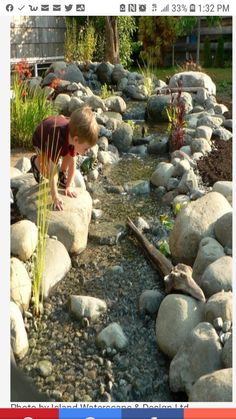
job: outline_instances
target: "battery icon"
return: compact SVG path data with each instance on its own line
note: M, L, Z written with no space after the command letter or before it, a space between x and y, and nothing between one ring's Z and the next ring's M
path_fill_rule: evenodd
M195 12L196 11L196 7L195 4L191 4L190 7L190 12Z

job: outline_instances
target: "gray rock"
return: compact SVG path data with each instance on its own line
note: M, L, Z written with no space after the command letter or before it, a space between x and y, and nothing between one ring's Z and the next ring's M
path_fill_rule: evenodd
M117 89L118 91L122 91L126 89L128 84L128 78L126 77L122 77L124 78L120 79L119 84L118 82Z
M126 123L123 123L113 132L112 137L112 141L113 143L117 148L120 152L127 152L129 149L132 143L133 131L131 127Z
M192 141L190 147L191 148L191 152L192 154L198 152L202 153L204 155L210 152L211 151L211 147L209 143L206 139L202 138L197 138L193 140Z
M147 115L149 120L153 122L168 122L168 118L166 110L166 108L170 106L171 102L171 96L169 95L154 95L149 97L147 104Z
M112 96L114 97L110 97L104 100L105 104L109 111L113 111L116 112L121 113L125 112L126 108L126 104L124 100L119 96Z
M198 183L196 175L194 173L193 169L190 168L189 170L184 173L178 185L178 192L182 194L186 194L190 192L190 193L197 188L198 188Z
M42 87L50 86L54 80L58 77L57 74L56 74L52 72L51 72L45 76L42 82Z
M184 342L171 362L170 366L169 375L170 389L175 392L184 391L189 394L194 383L202 376L213 372L222 368L221 356L222 352L222 348L217 334L213 326L205 321L197 325L189 334L187 339Z
M161 162L160 162L157 167L155 171L153 173L150 180L153 185L158 187L159 186L164 186L166 187L169 180L172 176L174 171L174 167L171 163Z
M45 253L45 260L44 264L43 277L41 287L43 297L46 298L50 295L54 286L65 277L65 276L69 271L71 267L71 261L68 253L65 247L62 243L57 240L51 239L50 238L46 240Z
M205 237L213 237L214 228L214 224L219 217L231 210L231 207L227 200L220 194L216 192L211 192L196 201L192 202L177 215L174 227L170 234L170 239L169 241L173 264L176 264L180 262L192 266L195 260L197 254L200 241Z
M203 320L203 315L204 303L200 302L189 296L177 294L170 294L165 297L160 306L157 317L156 324L156 330L157 342L162 352L163 352L171 358L175 356L181 346L188 337L190 332L197 324Z
M198 126L196 129L196 138L203 138L207 140L209 142L211 140L212 134L212 128L211 128L207 126Z
M59 113L67 114L69 109L69 104L71 100L71 97L67 94L62 93L57 96L54 102L54 104L57 109Z
M224 320L222 321L229 320L232 322L232 292L226 292L222 291L210 297L206 304L204 309L205 311L205 320L213 324L214 319L217 317L220 317Z
M209 115L208 116L204 116L199 119L197 123L197 126L202 126L202 125L210 127L213 130L217 129L223 122L223 118L219 116Z
M148 153L151 154L157 155L166 154L168 151L169 144L169 140L167 136L166 137L156 138L151 140L148 145L147 148Z
M205 237L200 241L199 246L198 252L193 267L193 277L196 282L200 285L201 285L201 280L203 272L204 272L208 265L215 261L223 256L225 256L223 247L219 244L220 243L211 237Z
M226 342L223 348L222 353L222 361L225 368L232 368L232 362L233 358L232 349L233 351L232 344L233 344L232 339L232 333L231 335L227 341Z
M121 80L125 77L126 77L127 73L128 73L127 70L125 70L122 64L115 64L115 65L112 72L111 78L113 83L119 84Z
M206 74L201 72L193 71L187 71L179 73L178 73L171 77L170 81L169 82L169 87L171 88L178 87L178 83L181 79L181 82L182 88L189 87L193 88L193 87L206 89L209 94L215 95L216 93L216 87L211 78ZM196 91L198 90L197 88Z
M148 96L148 93L144 85L133 85L129 84L129 80L127 85L123 90L123 91L125 94L126 95L132 99L139 101L146 101Z
M89 237L101 245L116 245L118 242L119 238L123 235L125 230L123 225L119 224L115 224L111 222L101 222L98 224L94 225L90 225L89 233Z
M93 209L92 212L92 219L97 220L102 217L103 213L104 212L100 209Z
M50 376L52 374L53 368L52 363L48 360L42 360L38 362L37 367L40 376L45 377Z
M228 119L224 121L223 126L228 130L232 132L233 126L232 119Z
M101 109L104 111L106 111L106 107L103 101L99 96L94 95L92 96L84 97L83 99L85 104L89 106L94 110Z
M232 204L232 197L233 185L232 181L217 181L213 186L213 191L215 191L221 194L227 199L230 204Z
M77 65L73 63L70 63L65 69L65 71L62 76L62 80L66 80L71 82L71 83L75 82L76 83L82 83L82 85L86 85L86 83L83 75L81 71Z
M221 369L205 375L199 378L193 386L190 392L189 397L189 402L232 402L232 367L227 369Z
M24 325L23 319L19 308L14 302L10 302L10 318L11 340L11 347L15 356L19 359L25 358L24 357L28 351L29 346L27 334Z
M233 135L230 131L223 127L219 127L213 130L213 136L220 139L220 140L227 141L232 139Z
M223 104L216 104L214 107L215 114L223 114L229 111L229 109Z
M181 160L174 166L173 176L182 177L184 174L190 170L190 164L188 160Z
M139 299L139 311L142 313L147 313L151 315L156 314L158 310L162 300L163 300L164 296L160 291L156 290L147 290L143 291Z
M80 98L76 97L72 97L68 105L68 110L69 114L70 114L77 109L79 109L84 106L84 103Z
M108 139L105 137L100 137L98 141L97 140L97 145L98 145L100 150L104 151L108 151Z
M111 84L112 79L111 78L114 67L114 66L109 63L102 62L99 66L98 65L97 72L98 80L103 84Z
M232 212L227 212L229 213L225 214L216 221L214 229L215 235L217 239L222 245L232 249Z
M179 183L179 179L172 177L168 180L168 182L166 187L168 192L169 191L176 189L177 188L178 188Z
M69 309L72 315L76 318L80 320L85 317L92 321L97 319L99 316L107 311L107 305L105 301L100 299L89 296L73 295L72 294L69 298Z
M134 221L134 223L139 230L142 231L146 230L150 230L150 227L148 223L147 222L146 220L141 217L137 217Z
M128 344L128 340L123 331L121 327L118 323L111 323L99 333L96 340L97 344L99 347L114 348L120 351L124 350L127 346Z
M111 151L104 151L100 150L98 153L98 161L105 165L106 164L113 164L118 162L119 158L116 154Z
M186 195L177 195L174 199L172 205L172 206L174 210L179 203L180 206L180 210L182 210L182 209L187 207L187 206L190 202L190 198Z
M125 183L124 186L124 190L129 194L136 195L149 194L150 192L150 182L145 180L136 180L138 181L133 181Z
M81 253L87 246L88 226L91 218L92 206L92 199L88 192L80 188L76 188L77 198L68 197L63 195L62 197L64 205L63 211L49 211L49 219L48 234L52 236L56 236L64 245L69 252L74 253ZM35 223L37 219L38 184L31 186L31 180L29 183L25 182L20 188L17 194L17 204L22 214ZM49 196L49 204L51 198Z
M218 317L213 320L213 325L217 331L220 331L222 329L223 323L223 319L220 317Z
M15 167L21 171L23 173L27 173L31 168L31 166L30 159L26 157L22 157L24 158L19 159L16 164Z
M18 256L20 260L25 261L29 259L32 255L36 248L38 237L38 230L35 224L28 220L22 220L12 225L11 226L11 255Z
M207 298L221 291L232 291L232 258L229 256L223 256L207 266L203 273L201 280L201 287L204 293Z
M23 263L18 259L13 257L11 258L10 271L10 289L11 299L24 311L28 309L31 296L31 280L25 267Z
M144 156L142 157L146 156L147 152L147 146L145 145L141 145L139 146L135 146L130 148L129 152L133 154L139 155L140 156Z
M76 169L74 180L74 183L75 187L76 187L86 190L86 186L85 183L84 178L79 169Z

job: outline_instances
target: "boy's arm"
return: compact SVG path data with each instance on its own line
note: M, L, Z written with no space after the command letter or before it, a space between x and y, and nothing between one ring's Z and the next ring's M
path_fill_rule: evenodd
M51 194L53 202L54 209L63 210L63 202L58 193L57 183L58 181L58 176L55 164L52 161L50 165L49 163L49 176L50 182Z
M75 156L73 157L71 157L68 166L68 170L67 181L65 191L65 195L72 197L76 197L77 195L77 193L71 189L71 186L73 182L75 176L76 166L77 157Z

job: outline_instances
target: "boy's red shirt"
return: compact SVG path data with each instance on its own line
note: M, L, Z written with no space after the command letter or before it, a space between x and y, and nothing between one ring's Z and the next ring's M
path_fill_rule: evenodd
M61 115L58 116L52 116L45 119L38 125L33 135L33 145L37 150L38 154L39 153L45 152L50 159L54 162L57 162L60 156L65 156L69 153L73 158L76 154L73 144L69 144L69 119Z

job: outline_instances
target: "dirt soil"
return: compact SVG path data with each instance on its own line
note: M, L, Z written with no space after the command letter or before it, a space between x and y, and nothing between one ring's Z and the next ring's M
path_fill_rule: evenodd
M232 181L232 140L227 141L219 140L212 140L212 151L208 155L203 157L198 160L197 164L199 173L202 178L203 183L208 186L212 186L217 181Z

